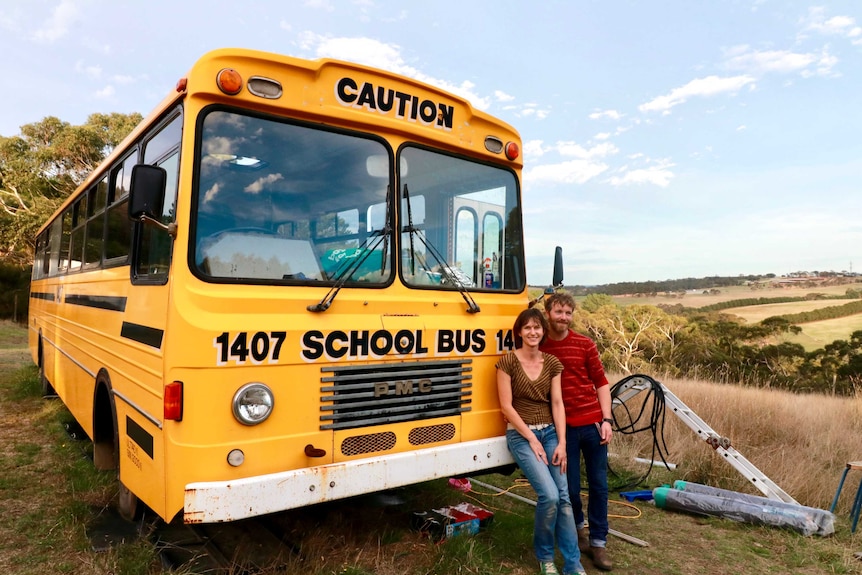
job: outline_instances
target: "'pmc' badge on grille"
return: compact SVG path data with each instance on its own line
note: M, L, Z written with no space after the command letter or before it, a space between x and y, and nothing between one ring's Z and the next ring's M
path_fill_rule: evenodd
M414 393L428 393L432 391L432 381L426 378L417 380L405 380L390 382L379 382L374 384L374 398L391 395L398 396L410 395Z

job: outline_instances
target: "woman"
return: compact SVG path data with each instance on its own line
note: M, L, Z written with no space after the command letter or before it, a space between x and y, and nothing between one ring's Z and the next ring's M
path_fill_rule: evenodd
M503 356L497 364L497 387L502 412L507 421L507 444L515 460L537 494L533 544L542 575L558 574L554 561L555 539L564 560L563 575L586 574L580 561L576 530L566 477L565 417L560 384L563 366L554 356L540 352L539 347L545 338L548 330L547 320L539 309L531 308L519 313L513 327L516 350Z

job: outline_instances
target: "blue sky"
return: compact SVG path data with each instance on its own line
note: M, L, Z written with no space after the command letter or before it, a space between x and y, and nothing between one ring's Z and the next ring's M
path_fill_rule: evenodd
M204 51L229 46L259 49L308 58L331 57L356 61L406 74L466 96L475 106L512 124L523 137L525 165L523 187L528 276L531 286L550 283L554 246L563 246L566 286L724 275L810 271L862 271L862 2L834 0L813 3L790 0L587 0L531 2L443 0L419 3L384 0L256 0L232 1L4 0L0 6L0 52L5 56L0 82L0 136L18 135L20 126L51 116L79 125L93 112L149 113Z

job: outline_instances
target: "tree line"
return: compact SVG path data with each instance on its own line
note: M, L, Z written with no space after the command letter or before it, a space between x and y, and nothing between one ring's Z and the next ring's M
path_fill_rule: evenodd
M708 276L701 278L666 279L662 281L622 282L590 286L573 286L568 288L575 296L584 296L592 294L604 294L613 296L630 295L636 295L655 296L659 294L680 294L691 291L705 291L710 292L719 288L736 286L749 284L752 289L763 287L767 280L774 280L777 274L771 273L764 274L728 276ZM816 286L816 278L847 277L847 272L823 271L800 272L790 274L811 279L810 287Z
M625 374L640 373L656 376L685 377L722 383L736 383L779 388L797 392L816 392L852 396L862 383L862 330L854 332L848 340L838 340L812 352L806 352L802 345L783 341L783 336L801 332L801 328L784 317L772 317L751 325L732 315L677 306L619 305L607 294L591 294L575 309L573 328L596 341L606 370Z

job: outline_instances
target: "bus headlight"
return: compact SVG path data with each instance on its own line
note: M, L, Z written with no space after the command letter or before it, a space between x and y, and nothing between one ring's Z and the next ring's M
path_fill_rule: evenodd
M232 407L235 418L241 423L245 425L256 425L266 420L271 413L274 405L274 397L272 392L269 387L262 383L253 382L242 386L236 393L233 398Z

